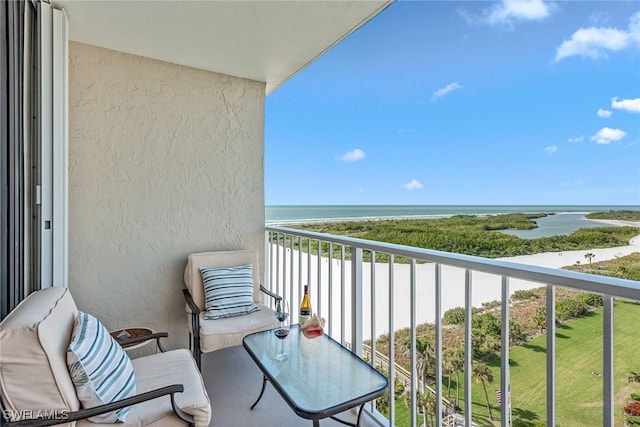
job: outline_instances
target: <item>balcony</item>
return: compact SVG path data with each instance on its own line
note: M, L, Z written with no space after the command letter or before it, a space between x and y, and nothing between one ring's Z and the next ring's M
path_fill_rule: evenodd
M471 367L473 362L472 317L473 308L499 297L500 305L500 361L510 360L510 332L509 327L510 309L509 298L513 290L546 287L546 327L545 372L530 374L543 376L546 412L532 417L538 424L557 425L562 398L556 394L558 369L556 355L563 326L556 325L556 290L567 288L603 295L601 350L602 364L594 375L598 380L585 383L585 387L596 387L602 390L601 401L592 404L599 414L593 425L622 425L624 416L616 393L627 381L627 376L615 375L614 364L614 299L640 301L640 282L501 261L272 226L266 226L265 281L269 287L294 303L301 299L302 285L310 284L314 311L327 319L326 332L377 367L387 371L392 387L404 384L411 409L408 424L397 419L397 405L388 404L388 417L383 417L376 410L375 403L367 404L370 422L374 421L381 425L419 425L423 422L416 412L421 384L416 366L419 356L416 346L417 328L422 323L433 323L435 328L433 393L435 400L432 425L477 424L473 413L478 410L471 394L472 387L482 387L474 381ZM464 367L461 373L461 382L464 386L464 403L457 413L445 395L444 378L443 312L457 306L464 306ZM399 356L393 345L379 353L372 337L388 336L388 342L395 342L395 331L408 327L410 338L408 356L411 366L406 372L399 368L389 369L389 360L398 362ZM500 362L493 374L501 380L489 387L501 391L500 414L523 415L516 391L510 404L510 365ZM502 422L498 414L496 423Z

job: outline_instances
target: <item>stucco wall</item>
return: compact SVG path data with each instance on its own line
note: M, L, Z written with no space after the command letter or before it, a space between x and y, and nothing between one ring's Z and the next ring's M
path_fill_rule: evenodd
M264 187L263 182L264 84L77 43L70 43L69 87L69 286L79 308L95 315L110 329L139 325L170 332L169 347L186 347L188 343L182 288L184 267L188 253L208 250L250 248L258 250L262 259L264 247Z

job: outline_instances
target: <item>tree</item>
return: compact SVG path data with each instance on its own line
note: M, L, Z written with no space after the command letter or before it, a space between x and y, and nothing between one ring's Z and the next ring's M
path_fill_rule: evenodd
M455 370L452 362L453 354L452 356L453 350L448 350L444 352L443 359L444 357L443 363L443 367L447 373L448 385L447 396L451 398L451 376Z
M526 341L527 335L522 324L512 319L509 323L510 330L509 335L511 345L516 345Z
M427 377L429 369L432 364L433 356L432 357L433 349L428 340L416 338L416 359L415 363L420 385L420 391L424 392L427 381ZM410 359L411 351L411 346L410 339L407 339L403 344L403 356Z
M375 405L377 410L384 415L388 417L389 413L390 389L392 387L389 386L383 396L375 400ZM394 397L392 404L394 404L396 400L399 400L405 392L405 388L402 382L395 378ZM382 371L383 375L388 378L389 376L388 371Z
M595 254L589 252L584 255L585 259L588 259L589 261L590 266L592 263L593 258L595 258Z
M450 362L456 374L456 395L455 406L459 408L459 400L460 380L459 376L460 372L464 369L464 352L460 349L456 349L451 351L451 355Z
M424 392L418 390L416 394L417 413L418 417L421 415L423 416L424 426L429 427L430 425L429 420L431 420L431 424L434 425L433 419L435 414L436 405L435 400L435 395L428 391ZM404 402L406 407L411 408L411 394L407 392L404 396Z
M492 383L494 379L492 373L490 369L486 364L477 362L473 364L473 375L476 377L477 381L482 383L488 410L490 420L493 420L493 418L487 390L486 383Z

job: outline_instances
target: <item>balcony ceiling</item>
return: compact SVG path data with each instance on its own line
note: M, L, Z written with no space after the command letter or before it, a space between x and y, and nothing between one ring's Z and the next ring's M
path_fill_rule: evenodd
M243 1L132 0L51 0L52 5L64 9L68 18L70 40L192 67L264 82L268 94L339 41L382 11L392 0L325 1L309 0L268 1L264 0Z

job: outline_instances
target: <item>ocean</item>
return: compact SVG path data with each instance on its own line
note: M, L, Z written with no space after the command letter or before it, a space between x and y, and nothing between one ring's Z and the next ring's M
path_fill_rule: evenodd
M584 218L586 213L616 210L640 210L640 206L635 205L623 206L583 205L446 205L413 206L407 205L350 205L292 206L266 206L266 223L272 225L278 224L283 225L294 223L328 221L432 217L462 215L472 215L516 213L550 213L557 214L548 217L537 219L538 228L531 230L510 230L504 231L522 238L534 238L558 235L569 234L580 228L608 226L605 224Z

